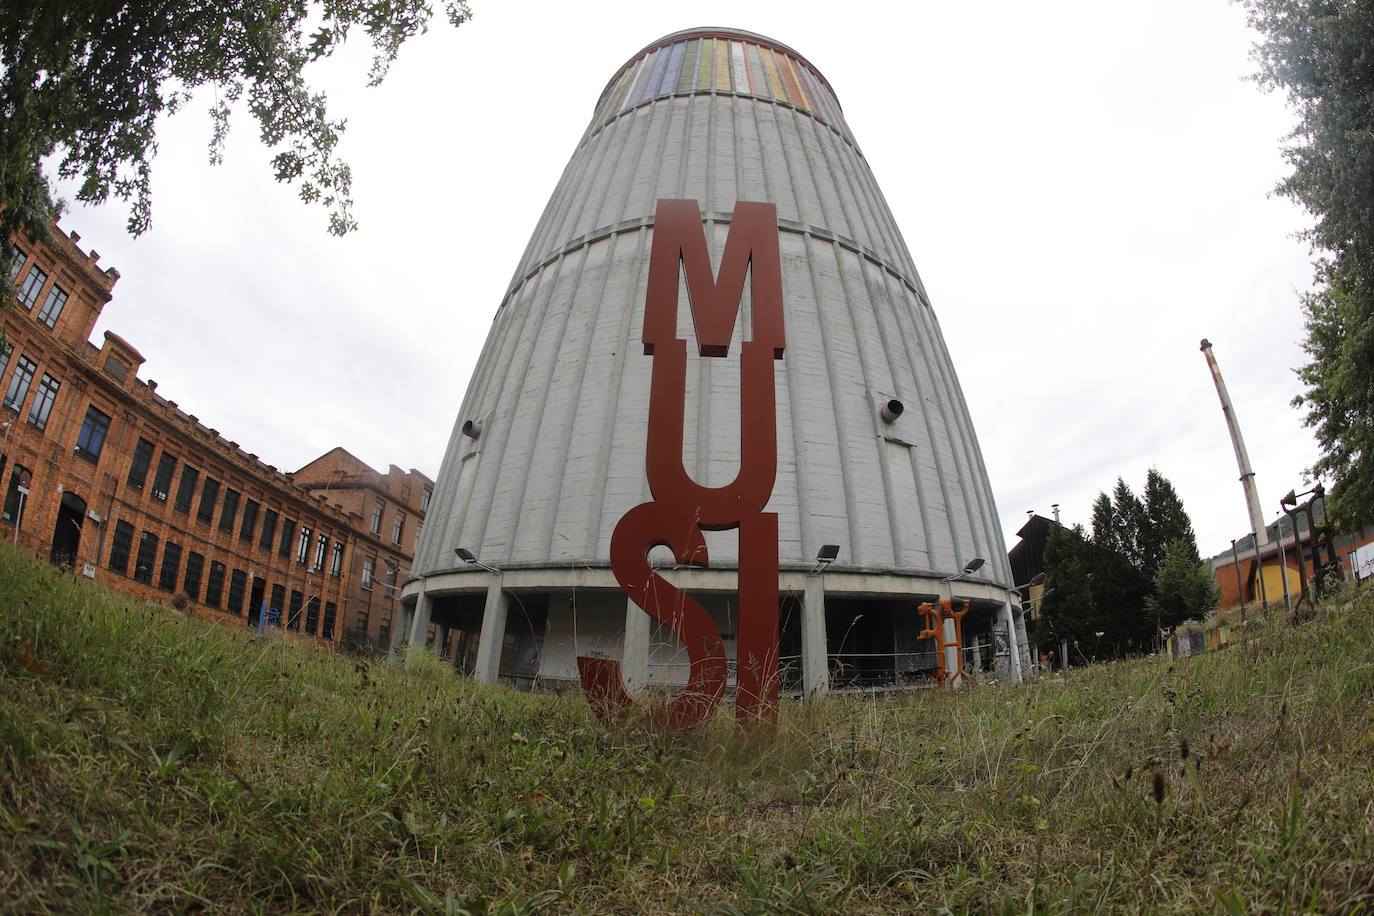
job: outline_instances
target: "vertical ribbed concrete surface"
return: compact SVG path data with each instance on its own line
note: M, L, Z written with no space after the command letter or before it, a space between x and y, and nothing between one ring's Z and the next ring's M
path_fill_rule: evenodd
M752 33L712 29L670 35L637 55L612 77L529 242L496 316L455 425L414 563L418 575L454 568L453 548L462 545L496 566L606 566L611 530L625 511L648 498L644 460L651 358L642 355L641 330L655 205L661 197L699 200L707 238L717 267L737 201L769 201L777 206L787 341L785 358L777 364L779 467L770 510L779 513L782 567L808 567L823 542L843 545L836 569L853 568L944 576L977 555L989 561L975 578L1010 586L1010 571L978 442L936 318L901 234L824 78L791 49ZM702 483L721 486L733 479L738 464L739 378L737 342L728 359L694 358L690 368L684 461ZM712 566L733 566L733 544L727 536L712 535ZM894 398L905 404L901 417L888 424L879 407ZM682 335L692 340L689 309L681 308ZM481 429L475 440L460 431L470 419ZM735 336L749 326L747 298Z

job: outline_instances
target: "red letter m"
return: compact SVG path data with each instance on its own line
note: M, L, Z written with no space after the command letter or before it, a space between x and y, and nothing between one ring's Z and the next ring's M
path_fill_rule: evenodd
M726 357L743 294L746 269L751 272L751 341L769 344L776 360L782 358L784 342L779 248L775 204L742 201L735 207L717 279L714 275L697 201L661 198L657 205L647 289L643 339L645 355L653 355L655 344L677 340L679 265L685 274L690 307L701 357Z

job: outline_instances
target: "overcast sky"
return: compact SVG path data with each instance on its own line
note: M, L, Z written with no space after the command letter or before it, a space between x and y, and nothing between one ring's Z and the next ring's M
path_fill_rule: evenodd
M976 426L1010 548L1027 511L1060 503L1065 522L1089 521L1091 500L1121 475L1138 491L1151 464L1175 483L1193 520L1204 555L1223 550L1249 526L1233 453L1198 340L1211 338L1246 436L1267 520L1316 455L1314 440L1289 402L1300 389L1292 369L1302 362L1299 293L1310 284L1309 254L1296 235L1310 218L1270 190L1286 170L1278 147L1294 121L1281 100L1248 82L1252 41L1241 9L1221 0L805 4L801 3L586 4L472 1L475 19L457 31L443 23L408 44L383 87L367 89L363 46L315 70L335 115L349 119L342 150L353 168L359 230L343 240L326 235L326 213L298 203L291 188L275 184L250 116L237 117L222 167L207 166L209 94L160 127L152 230L134 241L123 234L124 206L74 207L63 222L123 275L94 335L113 329L140 349L160 392L270 463L292 470L339 444L380 470L393 463L435 476L475 360L511 273L610 76L641 47L670 31L726 25L759 32L794 47L826 75L899 223L933 301Z

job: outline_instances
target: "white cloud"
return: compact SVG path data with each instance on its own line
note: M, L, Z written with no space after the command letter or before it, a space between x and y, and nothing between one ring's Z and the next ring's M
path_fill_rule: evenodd
M793 46L826 74L900 224L932 297L971 408L1010 545L1027 509L1061 503L1067 521L1087 520L1091 499L1120 475L1137 488L1152 463L1174 481L1190 511L1204 552L1221 549L1247 525L1234 459L1198 340L1212 338L1248 439L1267 513L1315 456L1313 440L1292 408L1301 324L1295 293L1309 283L1306 248L1293 237L1307 217L1269 192L1285 169L1277 148L1291 121L1280 100L1245 80L1250 42L1240 8L1176 0L1140 6L1097 2L941 4L698 3L687 22L671 6L478 3L473 22L456 31L440 24L405 48L386 85L366 90L363 48L318 68L336 114L350 121L343 149L353 166L360 231L342 241L325 235L325 217L274 183L251 121L238 117L223 167L206 166L207 99L163 124L155 170L154 229L136 241L123 235L121 207L76 208L65 220L124 274L97 332L112 328L141 349L162 392L271 463L292 469L339 443L377 467L393 463L435 474L474 361L521 252L609 77L639 48L667 32L702 24L750 28Z

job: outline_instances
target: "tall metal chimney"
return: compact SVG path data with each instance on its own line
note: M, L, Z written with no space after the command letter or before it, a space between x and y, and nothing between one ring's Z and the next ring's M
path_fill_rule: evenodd
M1267 531L1255 481L1255 477L1232 404L1219 368L1212 352L1212 344L1206 339L1202 339L1200 348L1205 356L1217 390L1234 449L1257 548L1268 543Z

